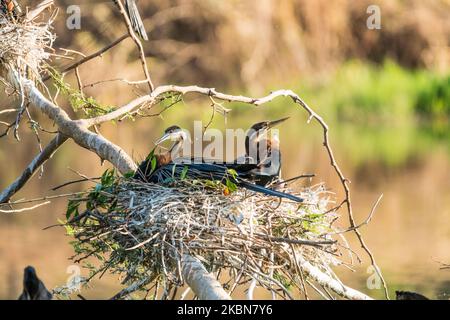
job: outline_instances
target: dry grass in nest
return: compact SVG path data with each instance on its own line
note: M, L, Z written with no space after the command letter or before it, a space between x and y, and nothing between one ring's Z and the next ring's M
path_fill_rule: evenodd
M293 287L302 291L307 280L303 276L297 263L298 255L328 274L332 273L331 267L338 263L339 252L337 243L331 236L335 230L332 224L338 216L334 211L329 211L330 195L321 185L305 188L300 192L287 191L306 199L302 204L240 189L225 196L223 184L211 181L172 180L165 185L146 183L116 177L110 172L106 172L98 185L88 195L70 201L68 212L71 220L67 225L68 233L77 239L72 243L76 252L75 261L90 261L87 265L91 270L91 277L109 271L123 276L123 284L129 285L139 283L134 289L149 290L150 285L156 283L165 290L162 298L167 298L171 290L184 284L181 273L181 259L184 253L199 258L209 270L217 274L226 289L232 292L238 286L256 282L260 286L284 297L291 296ZM95 256L101 263L89 264Z
M13 21L0 14L0 64L5 82L13 84L17 82L19 77L36 80L40 79L40 74L44 67L46 62L50 57L53 43L56 37L52 31L53 16L45 22L26 21L22 22Z

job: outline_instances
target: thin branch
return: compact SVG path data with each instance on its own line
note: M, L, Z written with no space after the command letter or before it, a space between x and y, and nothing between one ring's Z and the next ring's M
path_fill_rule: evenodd
M10 206L22 204L35 202L40 201L45 201L55 199L68 197L72 197L85 194L88 193L85 191L83 192L78 192L62 194L54 195L50 196L46 196L38 198L30 199L23 199L11 202L5 203L0 203L0 207L6 206Z
M365 225L369 224L372 219L377 207L381 200L383 196L383 194L381 194L377 199L372 207L372 208L368 216L363 222L358 225L354 227L348 228L344 230L334 233L335 234L341 234L346 233L350 231L355 231L353 230L358 229Z
M27 211L31 211L37 208L45 205L50 204L50 201L46 201L46 202L34 205L34 206L29 207L20 209L4 210L0 209L1 214L2 213L6 213L10 214L15 213L19 213Z
M132 38L136 45L138 49L142 66L150 91L151 93L154 89L154 86L149 73L146 60L145 54L142 43L138 37L135 33L131 23L130 18L127 13L121 0L116 0L115 2L118 6L121 14L126 24L128 31L129 36Z
M147 82L147 80L139 80L133 81L125 79L119 78L116 78L112 79L102 80L91 83L84 85L83 84L83 89L86 88L90 87L91 88L95 86L100 84L104 84L110 82L119 82L117 81L123 82L128 85L137 85L142 84Z
M0 110L0 115L5 114L13 113L19 111L19 109L11 108L12 109L8 109Z
M61 73L65 73L72 70L93 59L100 56L107 51L120 43L124 40L130 36L126 34L119 38L103 48L96 52L78 61L62 70ZM43 81L48 81L51 77L50 75L46 75L48 76L43 77Z
M54 153L67 139L67 137L62 135L63 134L58 134L31 162L18 178L10 185L0 194L0 203L5 203L28 182L35 173L47 160L51 158Z
M83 178L71 181L66 182L55 187L51 188L51 191L55 191L62 188L67 186L70 185L82 182L86 182L87 181L91 182L95 182L95 180L98 180L102 178L100 177L97 177L93 178Z

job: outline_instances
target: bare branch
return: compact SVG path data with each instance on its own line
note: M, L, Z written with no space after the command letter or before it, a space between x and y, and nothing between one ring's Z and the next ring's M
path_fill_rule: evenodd
M127 27L129 35L133 40L138 49L142 66L145 76L147 80L150 91L151 93L154 89L154 86L149 73L146 60L145 54L142 43L138 37L135 33L128 15L121 0L117 0L114 2L118 5L121 15L122 15Z
M79 145L96 153L102 160L106 160L113 164L122 174L135 170L137 167L134 161L118 146L114 144L100 135L92 132L88 129L91 125L86 120L72 120L65 111L54 104L45 97L35 86L32 82L25 80L24 85L25 92L33 105L55 122L60 132L66 136L70 137Z
M340 296L352 300L373 300L372 298L356 290L351 288L344 285L340 282L326 274L314 266L309 262L304 259L301 255L297 255L297 262L299 266L306 275L312 279L313 279L322 286L330 289Z
M67 139L67 137L62 135L63 134L58 134L42 151L39 155L35 157L19 177L0 194L0 203L5 203L28 182L42 164L44 164L47 160L51 158L54 153Z
M15 213L19 213L27 211L31 211L37 208L45 205L50 204L50 201L47 201L42 203L34 205L30 207L18 209L6 210L0 209L0 212L3 213L9 213L7 214Z
M225 291L220 284L212 274L207 272L207 271L203 265L197 258L188 255L184 255L182 260L183 268L182 266L184 279L191 289L193 290L200 300L231 300L231 298Z
M62 73L65 73L74 69L91 60L102 55L104 53L110 49L114 47L120 43L124 40L130 36L126 34L125 34L110 44L96 52L90 55L85 57L71 65L62 70ZM43 77L43 81L47 81L52 77L49 75L45 77Z
M0 110L0 115L5 114L14 113L18 111L19 109L10 108L12 109L8 109Z

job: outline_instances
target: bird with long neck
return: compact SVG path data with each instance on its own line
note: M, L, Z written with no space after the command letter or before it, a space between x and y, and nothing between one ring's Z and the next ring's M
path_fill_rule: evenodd
M280 179L281 165L281 154L279 146L279 140L278 136L274 134L269 138L268 136L269 130L290 118L288 117L272 121L264 121L254 124L247 132L245 142L245 156L236 160L236 164L231 165L231 167L235 166L237 168L247 168L246 178L251 179L258 185L265 186L272 182Z
M150 153L147 157L139 166L135 174L134 178L141 180L145 180L157 169L170 163L174 160L173 156L178 154L182 146L183 142L187 140L187 136L185 132L178 126L174 125L175 126L168 127L164 132L163 136L158 139L155 143L155 147ZM170 148L165 152L159 154L155 154L155 149L166 140L170 140L174 142Z
M175 163L173 155L178 153L179 149L187 139L187 135L182 129L177 126L172 126L165 130L164 135L156 141L157 145L169 139L175 142L170 149L161 154L154 154L155 148L150 154L140 165L133 178L146 182L157 183L163 183L177 175L181 176L183 174L185 178L192 179L201 179L219 181L225 183L227 179L231 181L240 187L253 191L276 197L285 198L298 202L303 202L303 199L290 194L270 189L263 186L254 184L244 177L249 176L249 171L241 170L237 167L233 168L236 175L230 173L230 167L223 164L207 163L195 163L191 161L187 163Z

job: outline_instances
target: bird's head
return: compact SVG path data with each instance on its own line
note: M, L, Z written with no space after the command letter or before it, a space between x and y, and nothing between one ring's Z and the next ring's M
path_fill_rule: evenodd
M267 131L279 124L289 119L289 117L285 117L277 120L271 121L265 121L259 122L253 125L250 129L252 131L259 133L262 131Z
M279 124L289 119L289 117L285 117L277 120L271 121L267 121L259 122L253 125L249 130L246 137L246 148L248 154L250 146L252 144L253 144L257 143L261 138L266 136L266 134L270 129Z
M158 139L155 143L155 145L159 145L163 142L167 140L176 141L174 142L179 142L183 141L187 139L187 136L185 132L178 126L174 125L175 126L168 127L164 132L163 136Z

